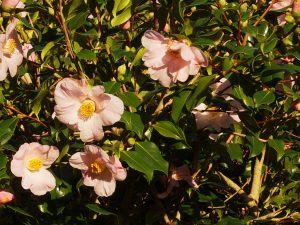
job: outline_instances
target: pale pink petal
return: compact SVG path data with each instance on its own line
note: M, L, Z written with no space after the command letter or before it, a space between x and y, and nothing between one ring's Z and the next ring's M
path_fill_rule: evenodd
M172 80L171 75L169 75L167 71L167 67L162 67L158 69L149 69L148 72L150 73L150 77L154 80L159 80L160 84L165 87L169 87L172 83Z
M200 66L195 60L192 60L189 65L189 74L191 75L195 75L199 72Z
M278 25L283 26L285 23L286 25L286 21L285 17L286 19L286 14L282 14L278 16L277 19Z
M82 81L73 79L71 78L65 78L59 82L56 86L54 94L55 101L58 106L62 107L66 107L68 106L77 104L82 102L87 96L87 88L83 85Z
M20 66L23 60L23 56L17 49L17 51L13 53L10 57L11 58L4 57L6 58L5 61L7 64L11 77L14 77L16 75L19 64Z
M85 156L86 158L86 154L82 152L78 152L74 154L73 154L69 160L69 164L74 168L82 170L88 170L88 166L87 166L85 161L84 160Z
M153 30L147 30L144 34L141 40L143 46L148 49L160 48L161 46L167 39L159 33Z
M111 195L114 193L116 186L116 182L111 173L107 170L106 170L101 173L101 179L97 179L95 182L95 186L94 187L95 193L99 196L101 196L106 197Z
M21 0L3 0L2 3L2 7L5 8L15 8L20 1Z
M79 102L75 102L74 104L66 105L56 105L54 108L55 114L58 120L59 120L67 125L71 125L77 124L80 118L78 113L81 105Z
M89 98L95 102L96 106L96 113L98 113L104 109L107 105L109 105L111 99L109 95L104 93L104 87L98 85L93 87L90 94L89 93Z
M78 128L80 132L80 139L84 142L89 142L95 140L100 140L103 138L104 134L102 126L102 122L98 115L94 115L90 119L83 121L85 120L80 120L78 123Z
M115 96L110 94L105 94L108 95L110 98L110 100L106 107L101 111L100 116L102 122L104 126L111 125L120 120L122 113L123 115L124 109L124 105L121 99Z
M114 173L114 177L115 179L120 181L125 180L125 179L127 175L126 169L124 169L121 163L117 157L113 156L111 158L111 162L112 162L114 167L116 168L116 172Z
M195 107L193 111L194 115L197 111L202 111L207 109L207 105L203 104L205 103L201 103L196 107Z
M178 73L174 73L172 74L176 76L173 77L174 80L174 84L177 80L179 80L177 81L184 82L188 79L189 75L189 69L188 65L187 65L183 67L176 72Z
M232 92L231 83L228 79L224 78L221 78L219 81L209 86L213 89L212 95L214 95L212 96L227 94L231 94Z
M13 158L12 162L11 160L11 165L10 167L11 171L14 175L18 177L22 177L24 173L24 169L25 167L24 162L21 158L20 160L18 159Z
M192 46L191 49L193 51L195 58L195 59L198 63L199 65L203 67L207 67L208 65L208 60L204 53L203 52L203 51L196 47Z
M163 66L165 64L164 59L164 57L166 54L167 49L163 48L159 48L151 50L150 50L143 55L142 60L145 61L145 66L150 67L155 67L155 68Z
M56 182L54 176L47 170L40 170L36 172L31 172L27 170L26 169L24 176L23 176L21 184L24 189L30 189L30 190L34 195L38 195L38 196L46 194L46 192L50 191L54 189L56 185Z
M47 155L44 156L44 166L45 168L49 168L51 165L51 164L55 162L55 161L59 156L59 152L58 148L54 146L50 146L44 145L43 148L47 148Z
M194 54L191 48L192 47L187 46L185 43L179 42L173 42L170 47L170 49L176 51L180 51L181 58L186 61L190 61L194 58Z
M283 9L292 5L293 1L294 0L280 0L278 1L272 5L272 6L270 10L273 11L279 10Z
M87 173L83 173L83 184L87 186L94 187L96 185L97 181L94 176L93 178L91 175L92 174Z

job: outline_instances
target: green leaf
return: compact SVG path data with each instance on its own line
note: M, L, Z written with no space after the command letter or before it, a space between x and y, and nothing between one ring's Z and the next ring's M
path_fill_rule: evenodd
M37 117L38 117L38 115L41 109L41 105L42 101L46 96L49 92L49 91L43 84L37 95L33 101L33 105L32 110Z
M258 140L259 139L253 136L247 136L246 138L248 142L247 146L248 146L250 150L250 154L249 157L254 157L260 155L264 147L264 144Z
M41 58L43 61L46 55L50 50L52 48L56 45L56 42L52 41L48 43L47 43L45 47L43 49L41 53Z
M83 0L73 0L70 6L68 11L68 15L70 15L82 4Z
M269 104L275 101L275 96L273 92L267 91L259 91L254 94L254 100L256 107L257 107L264 104Z
M130 70L133 66L139 65L138 64L143 56L148 50L146 48L142 48L140 49L139 49L135 57L130 66Z
M95 212L100 215L112 215L117 216L116 214L108 211L104 209L99 207L99 205L95 204L86 204L85 206L89 209L93 211L94 212Z
M245 94L243 88L239 85L234 87L233 88L232 94L237 98L243 101L243 103L247 106L254 107L254 103L252 98Z
M277 161L278 161L283 157L285 153L285 148L284 150L285 145L284 141L276 139L272 139L268 140L268 146L274 149L275 151L276 149L277 155Z
M113 16L116 17L117 13L118 12L126 8L130 3L131 6L131 1L129 0L115 0L114 6L112 12Z
M114 27L120 25L130 19L131 15L131 7L129 7L126 9L120 14L112 19L111 22L112 27Z
M278 41L278 38L274 38L270 41L265 43L261 43L261 46L260 47L262 52L265 53L271 52L276 46Z
M105 89L105 93L113 94L119 91L121 86L121 84L117 82L113 81L109 81L111 82L104 82L103 85Z
M183 90L185 91L181 91L178 96L174 96L173 99L172 109L171 116L174 122L177 122L179 119L182 113L183 108L190 96L192 91L190 90Z
M207 90L212 81L215 77L215 76L211 75L213 76L209 76L201 77L198 82L198 86L195 89L192 95L187 102L186 107L189 111L196 106L197 103L199 99Z
M77 57L80 59L88 60L92 60L96 59L96 55L93 51L86 49L85 49L81 50L81 51L77 53Z
M28 217L32 217L33 219L33 216L28 213L24 210L18 207L13 206L9 205L6 205L7 208L11 209L16 212L20 214L24 215Z
M244 161L242 159L243 152L239 144L226 144L227 150L231 159L231 160L235 160L240 162Z
M125 125L126 129L132 131L137 134L140 139L142 139L143 135L144 125L139 114L129 112L125 111L123 113L120 121L124 123L125 123Z
M88 11L84 11L86 12L81 12L79 13L74 17L68 21L68 26L71 31L75 30L81 27L86 21L87 16L91 13Z
M181 140L186 142L185 134L184 133L181 128L178 127L171 122L169 121L160 121L153 125L154 129L162 135L162 136L176 139L177 140Z
M121 93L120 96L119 96L126 106L138 107L141 103L140 99L136 96L134 92L123 92L125 93Z
M0 144L3 145L7 143L11 138L13 135L17 124L19 120L17 117L14 117L0 122Z
M149 181L153 178L153 174L154 170L157 170L162 172L166 174L167 176L168 172L168 163L161 155L159 148L152 142L137 142L135 145L135 151L121 151L121 159L125 161L130 167L145 174L148 181Z
M172 2L173 14L176 19L182 23L184 22L183 17L184 10L183 7L183 0L173 0Z

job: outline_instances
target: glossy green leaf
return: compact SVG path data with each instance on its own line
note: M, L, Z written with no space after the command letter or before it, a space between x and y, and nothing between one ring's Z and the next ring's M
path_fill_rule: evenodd
M141 100L136 96L134 92L124 92L119 95L119 96L126 106L131 106L136 108L137 107L141 104Z
M130 4L131 4L131 1L129 0L115 0L114 6L112 12L113 16L116 17L117 13L118 12L124 9Z
M153 125L154 129L162 135L162 136L177 139L175 140L179 140L186 141L185 135L181 128L179 127L178 127L171 122L169 121L160 121Z
M195 107L196 107L196 105L201 96L206 92L209 86L212 82L215 77L216 76L204 76L206 77L201 77L198 82L198 84L191 96L188 100L186 106L188 110L190 110Z
M168 163L162 156L159 149L154 142L137 142L135 145L135 151L121 151L121 159L125 161L130 167L145 174L148 181L152 180L154 171L155 170L161 171L167 175L168 173Z
M259 139L253 136L247 136L246 138L248 142L247 146L248 146L250 150L250 154L249 157L254 157L260 155L264 147L264 144L260 141L259 140Z
M52 48L57 44L53 41L52 41L48 43L47 43L43 49L41 53L41 58L43 61L46 55L51 49Z
M102 208L97 204L86 204L86 207L96 213L100 215L112 215L116 216L116 214L106 210Z
M272 139L268 140L268 146L274 149L275 151L276 149L277 155L277 161L278 161L284 156L285 152L285 145L284 141L276 139Z
M77 57L80 59L89 60L94 60L96 59L96 55L93 51L86 49L85 49L81 50L81 51L77 53Z
M279 39L277 38L273 38L272 40L268 41L265 43L261 43L261 50L263 53L267 53L272 51L276 46Z
M243 161L243 156L242 158L243 153L241 148L239 144L226 144L227 150L231 159L231 160L235 160L241 162Z
M123 12L112 19L111 22L112 27L114 27L120 25L130 19L131 15L131 7L128 7L128 8L123 11Z
M182 113L183 108L190 96L192 91L190 90L184 90L177 95L173 97L173 101L172 108L171 116L174 122L177 122L179 120Z
M257 107L263 104L269 104L275 101L275 96L273 92L267 91L259 91L254 94L254 100L256 107Z
M33 216L24 210L19 207L16 206L6 205L6 207L13 210L13 211L26 216L28 217L32 217L33 219Z
M82 4L83 0L73 0L70 6L68 11L68 15L70 15Z
M121 84L117 82L113 81L109 81L111 82L104 82L103 85L105 89L105 92L111 94L113 94L119 91L121 87Z
M14 134L15 129L19 120L17 117L13 117L13 118L8 119L0 122L0 144L3 145L7 143L12 137Z
M81 12L79 13L69 21L68 22L68 26L71 31L75 30L81 27L86 21L87 16L91 13L88 11L84 11L86 12Z
M132 131L137 134L140 139L142 139L144 127L144 125L139 114L129 112L125 111L123 113L120 121L124 123L125 123L125 125L126 129Z

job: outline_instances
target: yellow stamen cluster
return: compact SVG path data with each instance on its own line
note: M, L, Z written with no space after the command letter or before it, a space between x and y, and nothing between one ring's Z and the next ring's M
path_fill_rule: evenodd
M95 174L99 174L104 171L106 167L104 162L100 159L96 159L90 166L91 170L91 172Z
M208 110L206 111L216 111L221 109L217 107L210 107L206 109Z
M37 158L33 158L29 160L28 159L27 165L27 169L30 169L28 170L35 172L33 171L37 171L43 166L43 162L40 158L36 157Z
M96 105L95 102L89 99L87 99L83 101L80 107L79 111L80 117L84 119L88 119L92 116L96 109Z
M4 54L10 55L15 51L16 47L16 41L13 39L8 39L5 44L2 51L3 51Z

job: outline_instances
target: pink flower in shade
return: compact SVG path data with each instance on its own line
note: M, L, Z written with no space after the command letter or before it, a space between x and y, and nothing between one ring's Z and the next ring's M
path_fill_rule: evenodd
M300 102L298 102L293 105L294 109L298 111L299 113L300 111Z
M3 0L2 3L2 7L5 8L19 8L16 6L20 5L19 6L23 4L24 5L20 0ZM24 7L23 5L22 9Z
M217 132L221 132L221 128L229 128L232 123L236 122L240 122L239 116L235 113L229 113L220 111L219 109L214 107L210 108L209 108L203 103L201 103L201 104L194 108L192 112L195 116L196 123L197 127L197 129L202 129L208 127L213 127Z
M194 188L198 188L198 186L193 177L191 176L190 171L187 165L182 165L184 166L177 167L172 170L172 173L170 177L169 176L168 185L166 191L161 193L157 194L157 197L161 199L166 198L171 192L174 187L179 185L178 181L183 180L187 182L190 186Z
M152 30L147 30L144 34L141 41L143 46L148 50L142 58L148 68L150 75L153 80L159 80L162 86L169 87L173 83L177 83L177 80L183 82L187 80L189 75L196 75L201 67L205 67L208 65L208 61L206 57L203 52L199 49L195 47L188 46L185 42L181 42L173 40L166 38L157 32Z
M83 152L78 152L71 156L69 160L70 165L75 168L81 170L83 178L84 185L94 187L95 193L99 196L104 196L106 197L111 195L114 193L116 186L116 180L122 181L126 178L127 174L126 170L123 168L121 163L118 158L114 156L110 156L104 151L100 147L93 145L86 145Z
M15 196L11 193L6 191L0 191L0 204L6 204L10 202L14 199Z
M124 107L123 102L117 97L113 95L104 93L104 87L100 86L96 86L92 87L88 85L86 80L78 80L70 78L65 78L56 85L54 96L56 103L56 105L54 109L56 117L70 128L76 131L79 131L81 140L85 142L102 139L104 135L103 128L102 126L106 126L111 125L120 120L122 113L123 115Z
M22 63L23 59L22 47L18 38L17 33L15 29L15 23L12 23L7 26L6 33L4 34L0 34L0 81L4 80L7 76L7 70L9 70L11 76L13 77L15 76L17 72L18 66Z
M36 60L36 55L34 51L31 50L33 50L33 46L31 44L27 43L23 43L22 46L23 53L23 57L29 60L30 61L35 62ZM30 53L28 56L29 51Z
M52 190L56 187L56 182L54 176L47 170L51 165L59 156L59 151L55 146L42 145L36 142L26 143L22 144L19 149L13 157L13 159L11 162L11 171L14 175L18 177L22 177L22 181L21 184L24 189L29 189L35 195L43 195L47 192Z
M270 10L273 11L275 11L279 10L284 9L291 6L292 5L294 0L278 0L277 2L272 5Z

